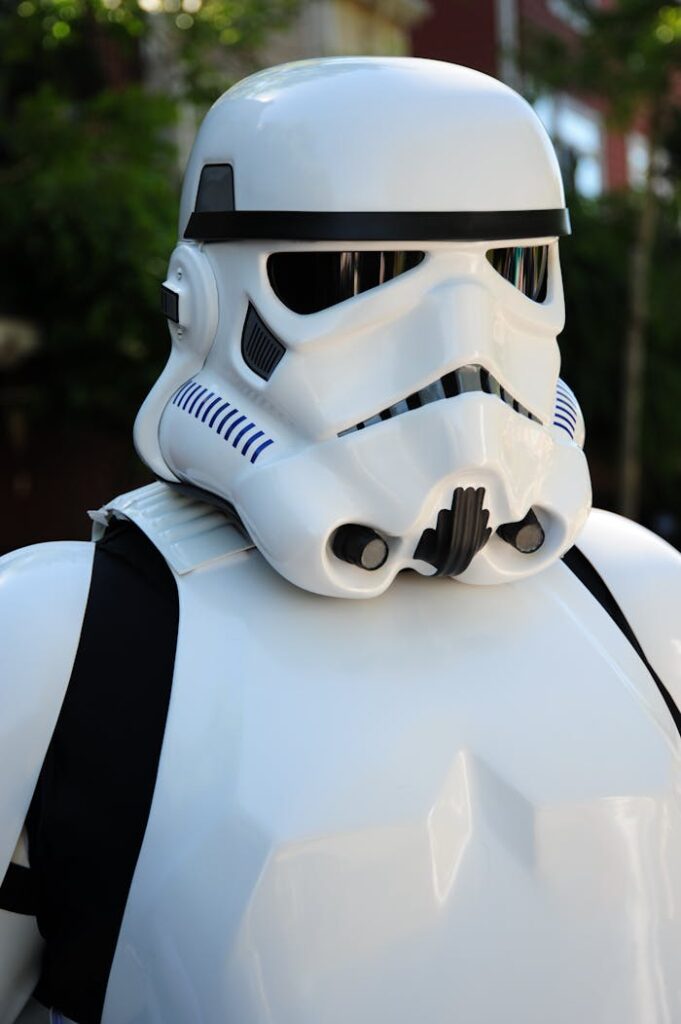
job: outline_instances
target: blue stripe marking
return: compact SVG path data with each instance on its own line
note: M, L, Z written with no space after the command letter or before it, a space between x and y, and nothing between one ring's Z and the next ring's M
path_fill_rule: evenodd
M227 413L220 423L217 429L217 433L220 434L225 424L230 418L238 413L238 409L234 408L228 413Z
M273 439L266 437L264 431L253 421L246 422L247 417L228 401L223 401L222 396L211 391L192 378L181 385L175 393L171 402L205 424L208 419L208 425L227 441L231 440L233 433L232 447L239 451L239 445L244 441L239 453L245 457L254 444L264 438L249 458L253 464L265 449L274 443ZM223 428L232 419L223 436Z
M238 419L234 420L227 430L224 435L224 439L225 441L229 440L231 434L236 427L246 419L246 415L241 415Z
M186 393L187 389L191 387L193 380L191 379L187 382L186 382L177 390L173 399L173 403L177 405L182 397Z
M560 423L555 422L554 425L567 432L571 440L574 440L574 437L570 429L566 426Z
M272 439L268 439L260 445L256 450L251 458L251 463L255 463L255 462L259 456L269 445L273 444Z
M574 435L574 426L570 422L570 421L563 417L558 414L554 414L554 425L559 426L568 431L572 438Z
M206 403L210 398L214 396L214 392L211 392L202 398L194 414L197 419L201 411Z
M230 406L230 402L224 402L217 410L213 415L208 425L212 428L218 416L226 409Z
M194 383L192 386L184 396L180 404L180 408L184 410L187 406L192 396L200 389L200 385L198 383Z
M568 407L561 403L557 402L554 410L560 412L572 419L576 425L577 421L577 417L575 411L570 407Z
M208 415L213 408L221 401L221 397L217 395L213 400L206 408L201 419L202 419L202 422L205 422Z
M194 381L189 381L182 387L175 397L176 404L180 406L182 402L188 393L194 385Z
M190 415L192 413L196 404L203 395L207 393L208 388L203 388L196 394L195 394L190 403L187 410Z
M235 438L233 442L233 447L236 448L238 444L244 435L256 425L251 421L247 426L241 429Z
M197 394L200 389L201 385L199 383L195 382L191 388L186 392L182 399L180 403L180 408L186 409L189 403L193 397Z
M557 407L554 411L554 417L562 417L565 421L569 422L574 431L576 430L577 424L576 419Z
M241 454L245 456L247 454L248 450L254 442L264 435L264 431L259 430L249 438L242 449Z
M178 395L178 400L186 395L187 391L196 383L194 378L190 378L179 390Z

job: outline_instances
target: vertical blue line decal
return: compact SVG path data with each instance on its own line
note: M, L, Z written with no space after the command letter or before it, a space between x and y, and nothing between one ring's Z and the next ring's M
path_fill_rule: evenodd
M183 410L186 409L187 405L193 394L195 394L198 389L200 389L200 384L194 383L190 389L186 392L181 401L180 406Z
M259 445L251 458L251 463L255 463L260 454L269 446L274 443L271 439L267 439L266 441Z
M203 398L202 398L194 414L197 419L207 401L214 396L214 392L210 392Z
M246 419L246 415L241 415L239 418L232 422L232 423L227 430L224 435L224 440L227 441L235 428Z
M173 399L173 404L178 404L186 392L191 386L193 382L191 378L188 382L186 382L177 390Z
M226 409L230 406L230 402L224 402L217 410L211 418L209 425L211 429L212 429L215 422L219 415Z
M217 433L220 434L225 424L230 418L238 413L238 409L234 408L228 413L227 413L220 423L217 429Z
M254 442L264 435L264 431L259 430L249 438L246 442L241 452L241 454L245 456L247 454L248 450Z
M199 390L198 394L195 394L190 403L187 410L189 414L191 414L196 404L202 396L207 393L207 389L205 388Z
M254 428L255 424L251 422L244 427L239 431L232 443L235 449L238 445L238 444L244 435L250 430Z
M201 419L204 423L212 408L213 409L221 400L220 396L216 396L209 404L206 408Z

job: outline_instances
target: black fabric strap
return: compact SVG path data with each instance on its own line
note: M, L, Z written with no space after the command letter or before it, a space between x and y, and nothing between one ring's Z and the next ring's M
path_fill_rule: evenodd
M561 236L570 234L570 220L567 208L545 210L445 212L339 212L269 211L193 212L183 236L188 239L211 241L255 240L352 241L488 241Z
M37 924L45 940L44 962L36 998L82 1024L99 1024L109 975L131 882L144 835L154 790L172 682L178 621L178 596L174 577L159 552L137 527L127 521L117 521L97 545L90 591L72 676L27 818L31 869L34 874L38 904Z
M10 863L0 888L0 909L23 915L36 916L36 903L33 872L27 867Z
M650 663L627 619L612 593L596 569L580 549L573 547L562 558L567 566L580 580L602 606L625 636L638 655L652 677L665 702L679 733L681 733L681 713L665 685Z

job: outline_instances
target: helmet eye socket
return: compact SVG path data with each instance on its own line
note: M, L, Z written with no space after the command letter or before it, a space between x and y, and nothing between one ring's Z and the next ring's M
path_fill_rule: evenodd
M487 252L487 259L498 273L532 300L540 303L545 300L547 293L548 265L548 245L539 246L518 246L492 249Z
M341 303L354 296L379 286L414 268L424 259L426 253L419 251L364 251L348 251L280 252L269 256L267 266L269 281L278 299L293 311L300 314L311 314Z

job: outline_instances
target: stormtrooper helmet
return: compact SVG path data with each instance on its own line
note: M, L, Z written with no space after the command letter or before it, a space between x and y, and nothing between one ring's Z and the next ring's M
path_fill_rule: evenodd
M557 239L570 231L559 169L548 136L530 106L507 86L467 68L415 58L350 58L303 61L263 71L239 83L216 102L201 125L185 174L177 244L162 293L173 345L168 363L136 418L135 438L140 455L160 478L201 490L229 504L265 558L283 577L312 592L343 597L376 597L405 569L474 584L504 583L536 573L561 556L583 525L591 500L581 414L573 394L559 378L558 334L564 323L564 308Z

